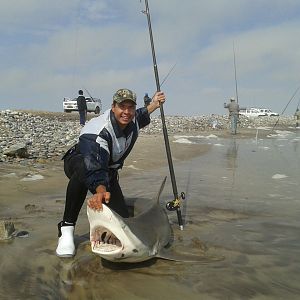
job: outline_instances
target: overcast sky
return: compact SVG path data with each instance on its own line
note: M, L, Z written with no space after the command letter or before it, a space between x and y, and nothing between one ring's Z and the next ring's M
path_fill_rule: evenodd
M281 113L300 85L300 0L294 0L155 0L149 0L156 54L161 83L172 67L177 64L162 86L167 96L167 101L164 107L166 115L181 115L226 114L223 103L231 97L236 97L235 88L234 55L235 51L239 104L245 107L265 107ZM141 12L145 7L144 1L131 0L0 0L0 66L0 109L26 109L56 111L62 111L62 97L76 97L78 90L86 88L93 96L101 98L104 110L110 107L113 92L120 88L126 87L136 91L140 106L145 92L152 95L156 90L146 16ZM300 96L300 89L290 103L285 113L290 115L295 112Z

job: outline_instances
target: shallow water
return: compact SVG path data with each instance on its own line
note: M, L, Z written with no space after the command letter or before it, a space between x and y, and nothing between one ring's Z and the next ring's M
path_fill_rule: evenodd
M300 299L300 237L299 233L300 193L300 133L295 132L279 132L268 138L258 139L240 139L238 135L229 139L221 139L213 136L207 137L195 136L177 137L179 142L189 142L213 145L211 151L185 162L178 162L174 156L174 164L178 191L187 194L181 206L185 225L183 232L178 229L176 212L168 212L174 231L174 241L172 247L178 252L192 253L203 257L202 262L196 263L173 262L158 259L138 264L129 265L107 263L91 253L87 235L87 223L84 209L76 236L77 252L75 259L59 259L53 254L56 244L54 222L61 214L56 205L49 204L64 197L54 193L47 207L47 215L52 212L53 223L46 228L33 231L28 239L18 239L14 241L18 246L4 261L1 254L10 246L9 242L0 246L1 262L1 269L7 271L1 280L2 299L58 299L254 299ZM136 201L137 209L141 210L145 203L154 198L164 176L169 175L167 167L151 171L140 171L128 177L120 175L124 194ZM169 177L161 199L163 204L172 199L172 188ZM42 245L39 239L42 235L47 239ZM34 215L29 214L27 224ZM13 266L7 266L15 261Z
M175 169L178 189L186 193L183 209L183 213L186 225L183 232L176 232L181 238L174 243L174 247L188 248L191 240L197 240L207 250L206 254L212 253L218 257L223 256L224 261L212 262L207 258L207 264L180 264L181 274L178 284L189 286L191 294L197 294L205 299L211 297L215 299L300 299L300 237L299 233L300 197L300 132L278 132L266 139L259 139L259 133L257 139L239 139L238 136L231 139L205 138L198 136L183 138L194 143L211 143L213 147L211 152L186 162L175 165ZM163 198L166 202L172 193L170 181L164 192ZM178 274L178 265L167 262L170 273ZM153 187L160 175L156 173L149 182ZM170 219L176 224L176 213L170 213ZM136 178L137 182L144 179Z

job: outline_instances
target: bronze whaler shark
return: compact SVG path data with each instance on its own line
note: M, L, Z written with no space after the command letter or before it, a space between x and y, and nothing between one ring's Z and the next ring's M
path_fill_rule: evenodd
M165 211L159 204L159 199L164 187L166 180L166 176L162 183L155 201L149 210L143 212L135 217L129 218L123 218L104 204L102 211L97 211L87 208L87 213L90 226L90 239L92 252L107 260L114 262L125 262L132 263L145 261L155 257L160 258L178 261L189 261L191 262L207 260L207 257L194 255L176 254L172 253L165 247L169 246L173 236L168 217Z

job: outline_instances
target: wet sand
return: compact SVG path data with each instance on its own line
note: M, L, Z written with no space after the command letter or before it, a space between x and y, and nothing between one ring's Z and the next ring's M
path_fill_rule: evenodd
M81 261L90 260L99 265L103 272L103 281L108 283L113 280L114 272L110 271L106 274L107 268L102 267L101 260L90 253L87 233L89 229L85 206L82 210L76 228L76 243L79 249L75 259L60 259L55 256L55 250L57 243L57 229L56 225L61 219L64 207L64 198L67 180L63 172L63 164L59 159L45 164L40 164L35 167L23 167L18 164L2 164L0 168L0 219L13 221L17 232L25 230L29 232L29 238L15 238L5 241L0 241L0 299L65 299L113 299L124 292L123 288L115 283L111 286L106 284L105 292L109 297L91 298L82 295L83 290L69 298L68 294L72 294L73 289L77 290L77 284L72 284L70 288L67 281L72 281L73 272L82 276L80 270ZM146 136L140 137L120 174L121 181L130 182L131 175L143 174L167 165L163 136ZM173 151L174 162L188 159L205 153L210 150L210 145L178 145L174 144ZM143 186L150 198L155 196L158 186ZM38 174L43 176L43 180L23 181L30 174ZM136 287L141 286L142 276L134 273L132 280L136 282ZM134 299L132 293L128 293L128 299ZM160 285L165 286L160 280L156 280ZM124 193L126 197L131 197L130 193ZM149 294L143 289L143 293ZM174 283L174 288L178 290Z
M60 259L55 256L55 250L57 243L57 232L56 225L61 219L64 207L64 197L67 180L63 173L62 162L58 160L29 170L17 165L0 165L0 219L7 218L14 222L17 231L24 230L29 231L29 238L15 238L8 241L0 241L0 299L196 299L281 299L287 295L289 299L297 299L300 289L295 277L299 272L299 260L295 261L295 256L286 262L286 253L296 253L296 248L290 251L279 249L285 255L273 256L272 244L278 246L280 235L287 231L285 225L265 221L271 216L268 210L257 211L245 203L248 191L236 192L231 180L223 178L222 169L231 174L235 168L234 153L231 148L231 135L225 132L198 133L202 135L214 134L229 142L225 168L215 161L212 143L190 144L173 143L174 138L170 137L172 153L179 190L183 189L191 199L183 211L186 228L182 231L178 230L176 214L170 211L169 217L174 229L174 246L177 251L196 254L203 257L203 262L195 264L158 260L152 260L144 263L129 265L107 263L90 252L88 237L88 224L85 207L81 212L76 229L75 241L77 248L77 253L74 259ZM120 180L125 196L130 200L134 200L141 206L155 197L162 178L169 173L162 135L146 135L140 137L120 174ZM236 139L246 140L255 139L256 130L240 132ZM169 179L162 197L162 203L171 200L172 190ZM289 234L281 240L293 244L293 239L298 227L289 225ZM45 179L33 181L21 181L29 172L40 174ZM280 233L274 241L268 233L274 224L272 228ZM279 275L286 271L291 272L289 284L285 275ZM266 241L269 248L264 248L258 243L262 240ZM261 133L262 139L267 134ZM219 184L223 180L224 185Z

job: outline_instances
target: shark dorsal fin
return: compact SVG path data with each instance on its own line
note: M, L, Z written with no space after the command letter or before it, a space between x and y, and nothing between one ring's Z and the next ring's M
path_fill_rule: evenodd
M162 182L159 190L157 196L156 201L158 204L159 200L159 199L164 188L167 177L166 175Z

